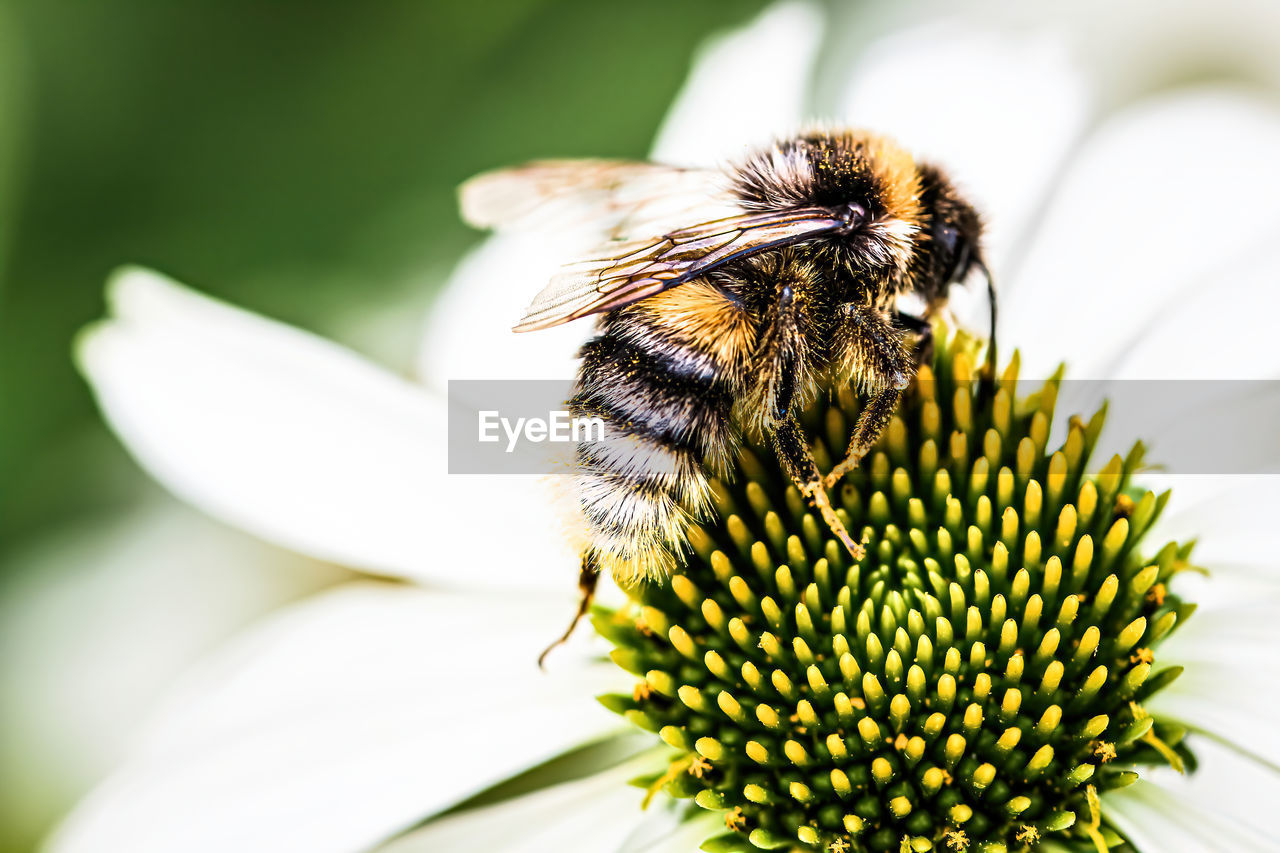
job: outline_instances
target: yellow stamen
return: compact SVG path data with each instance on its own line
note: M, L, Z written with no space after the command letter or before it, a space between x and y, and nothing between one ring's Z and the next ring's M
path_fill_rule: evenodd
M1178 772L1185 775L1185 767L1181 757L1176 751L1157 736L1153 728L1147 731L1139 740L1155 748L1169 763ZM1151 715L1136 702L1130 702L1130 707L1136 720L1145 719Z
M1110 850L1100 831L1101 821L1101 804L1096 789L1092 784L1086 787L1086 797L1090 812L1090 823L1082 828L1093 842L1098 853L1110 853Z

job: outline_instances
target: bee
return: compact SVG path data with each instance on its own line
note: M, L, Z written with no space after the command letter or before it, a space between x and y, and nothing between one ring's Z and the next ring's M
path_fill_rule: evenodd
M918 161L897 143L869 131L819 130L778 141L723 169L688 169L649 163L601 160L547 161L477 176L461 188L463 216L479 227L506 228L571 214L590 224L602 239L598 247L554 275L513 330L524 333L599 314L596 333L583 347L570 413L604 420L609 440L578 444L575 481L589 536L580 571L581 602L575 622L587 610L600 571L609 571L621 585L669 576L682 553L689 523L708 509L711 475L724 472L742 430L771 444L796 486L855 560L865 555L833 509L828 490L861 461L892 416L917 367L913 344L927 344L930 317L946 304L949 288L978 269L986 277L993 337L997 301L981 248L982 220L939 167ZM829 472L820 472L796 416L821 388L850 383L865 400L844 458ZM897 302L909 294L925 307L918 317L898 311Z

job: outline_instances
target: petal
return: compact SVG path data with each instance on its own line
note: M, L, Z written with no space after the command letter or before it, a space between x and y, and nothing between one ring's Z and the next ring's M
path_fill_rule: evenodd
M444 402L328 342L195 294L153 273L131 269L118 275L110 287L114 318L85 332L78 345L79 361L110 424L143 466L176 494L217 517L289 549L356 568L440 583L531 587L572 578L577 561L566 525L555 516L544 485L529 477L448 477ZM505 556L515 548L537 560L513 560Z
M1280 647L1280 621L1274 616L1280 609L1280 579L1272 565L1271 577L1244 581L1236 577L1184 574L1175 578L1174 590L1200 606L1190 619L1157 648L1159 666L1184 665L1184 674L1148 702L1149 709L1179 720L1280 769L1280 734L1275 725L1275 709L1280 703L1280 662L1274 651Z
M1256 326L1255 317L1280 306L1276 283L1280 278L1280 254L1269 235L1265 240L1248 246L1196 280L1186 280L1191 286L1168 304L1154 304L1151 321L1120 357L1111 375L1123 379L1149 379L1205 380L1204 386L1190 385L1190 389L1214 387L1211 380L1271 380L1280 375L1280 347L1274 346Z
M642 812L643 792L627 782L636 775L661 769L661 759L655 768L652 754L582 779L557 784L487 806L469 809L434 820L377 849L379 853L424 853L448 850L476 849L500 853L539 853L557 850L577 850L622 853L689 853L723 827L715 816L664 796Z
M1193 746L1201 763L1197 771L1186 776L1157 770L1144 772L1144 780L1129 787L1102 795L1103 815L1132 841L1141 853L1219 853L1223 851L1274 851L1274 830L1266 819L1280 796L1280 775L1201 739Z
M1026 237L1033 215L1043 203L1044 195L1088 120L1089 100L1085 78L1071 58L1061 33L991 29L987 23L952 18L894 32L849 55L857 57L835 115L844 121L890 133L909 149L944 166L988 219L987 254L998 279L1006 270L1008 256Z
M482 850L494 853L538 853L556 850L610 851L618 849L641 822L643 815L640 805L644 792L627 784L627 780L640 772L633 762L578 780L557 785L482 808L471 809L436 820L380 848L380 853L425 853L429 851Z
M1280 475L1219 475L1173 476L1144 473L1141 484L1154 490L1169 489L1173 492L1168 506L1147 537L1150 543L1160 543L1169 539L1197 539L1192 561L1208 568L1214 578L1224 576L1236 584L1250 582L1270 585L1273 590L1280 576L1277 570L1280 558L1280 527L1274 524L1276 507L1280 505ZM1217 589L1224 589L1229 602L1235 591L1216 583L1207 584L1202 594L1215 595ZM1275 458L1257 461L1256 465L1275 464Z
M120 514L57 527L54 533L9 552L0 567L6 582L0 601L0 791L0 820L9 839L37 837L119 761L124 747L137 728L139 717L191 662L253 618L344 577L338 570L264 544L157 494L158 499Z
M1275 709L1280 700L1280 664L1273 651L1280 646L1280 622L1274 618L1280 607L1280 581L1275 554L1280 553L1280 533L1274 524L1274 508L1280 500L1280 477L1255 476L1185 477L1159 477L1159 487L1173 485L1173 501L1146 540L1157 544L1169 538L1198 538L1192 560L1210 571L1209 577L1187 571L1174 578L1174 591L1199 607L1191 619L1160 645L1157 655L1160 666L1183 665L1187 671L1149 702L1150 709L1175 718L1280 768L1280 735L1274 724Z
M1269 240L1275 227L1272 200L1280 191L1280 164L1273 155L1280 146L1280 112L1261 99L1222 88L1152 98L1123 112L1103 125L1082 145L1049 208L1025 263L1020 266L1002 304L1001 340L1021 348L1026 377L1046 376L1064 358L1074 379L1113 375L1116 358L1170 309L1201 291L1211 274ZM1206 329L1238 330L1234 305L1220 304L1210 319L1201 314ZM1211 360L1217 336L1205 333L1185 342ZM1269 299L1248 309L1265 316L1273 302ZM1187 179L1199 173L1205 181Z
M363 583L340 589L284 612L211 660L163 710L132 759L76 810L54 838L53 850L208 851L361 850L524 769L617 729L619 721L591 698L619 678L615 666L561 656L552 674L540 672L535 651L557 632L563 613L552 599L434 594L390 584Z
M803 122L816 52L823 34L824 16L815 5L803 1L772 4L746 27L708 41L701 49L688 79L667 115L653 148L653 160L675 164L709 166L743 155L748 148L769 143L778 136L794 133Z
M529 303L562 264L578 255L588 241L573 232L558 230L550 233L517 231L491 236L461 260L426 319L419 357L419 375L427 386L443 396L450 380L495 379L519 381L533 379L568 380L577 375L577 351L593 331L594 323L586 319L524 335L510 331Z
M669 808L660 809L654 808L632 832L617 853L688 853L699 850L702 843L708 839L724 832L723 817L715 813L699 813L696 808L681 810Z

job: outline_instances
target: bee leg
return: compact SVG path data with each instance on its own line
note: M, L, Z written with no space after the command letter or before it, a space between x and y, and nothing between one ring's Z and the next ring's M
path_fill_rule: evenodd
M856 356L861 383L870 390L870 396L855 425L845 457L822 481L830 489L858 465L875 443L893 415L903 390L908 386L915 369L913 358L905 344L903 331L896 328L888 315L868 305L850 304L844 312L842 335Z
M580 620L586 613L594 597L599 577L599 569L591 552L587 551L583 555L581 564L579 580L580 600L578 608L568 627L562 635L545 649L538 657L538 667L544 668L545 660L551 651L565 643L572 634Z
M788 469L801 494L817 508L834 535L843 543L856 561L866 555L862 544L855 542L833 508L821 475L807 443L794 417L786 417L777 422L773 437L778 454Z
M873 395L858 418L845 458L828 473L823 482L826 487L831 488L850 472L856 468L866 454L875 444L884 428L892 417L897 407L901 394L898 389L888 389Z

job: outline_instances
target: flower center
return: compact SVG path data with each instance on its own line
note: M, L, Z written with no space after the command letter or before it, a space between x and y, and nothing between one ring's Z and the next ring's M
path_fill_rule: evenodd
M1170 543L1144 559L1137 546L1168 498L1130 487L1130 474L1142 463L1142 444L1090 477L1083 474L1105 415L1073 420L1061 448L1047 448L1060 374L1024 401L1016 399L1016 361L995 386L970 380L977 344L960 335L937 343L934 363L922 369L876 449L832 496L850 531L860 531L868 555L854 563L802 499L769 450L748 444L738 456L731 482L716 484L716 512L692 530L689 564L667 584L641 587L628 608L596 615L596 628L615 644L614 661L640 678L633 695L604 697L607 705L677 750L668 771L648 783L723 814L726 830L703 849L722 851L793 848L848 852L1024 850L1052 834L1102 851L1121 840L1102 815L1097 793L1135 782L1140 765L1191 761L1180 728L1148 715L1142 703L1181 672L1177 667L1153 673L1155 647L1193 609L1166 590L1168 578L1185 566L1191 547ZM830 468L829 447L843 448L857 413L854 397L842 391L837 401L811 406L804 419L821 467Z

